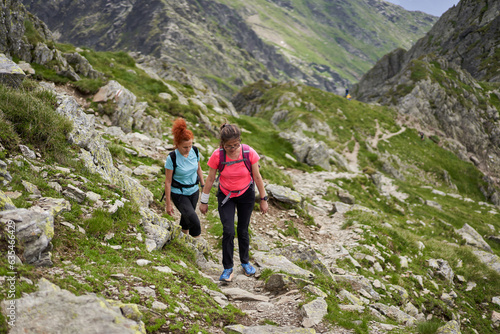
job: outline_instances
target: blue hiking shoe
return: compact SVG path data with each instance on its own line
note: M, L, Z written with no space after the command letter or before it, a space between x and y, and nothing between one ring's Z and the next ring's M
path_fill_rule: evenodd
M256 269L249 263L244 264L242 263L241 265L243 269L246 276L250 276L255 274L256 273Z
M224 269L224 270L219 279L220 281L224 281L229 282L232 280L233 274L233 268L229 268L231 269Z

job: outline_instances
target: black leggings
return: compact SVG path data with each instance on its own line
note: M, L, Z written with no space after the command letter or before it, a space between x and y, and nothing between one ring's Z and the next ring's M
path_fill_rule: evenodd
M222 192L220 188L217 194L218 202L218 211L223 227L222 250L223 259L222 260L224 269L228 269L233 267L234 240L235 232L234 223L235 211L237 208L238 222L237 228L240 262L243 263L249 263L249 246L250 242L248 230L249 224L255 201L255 192L253 184L240 196L230 198L224 205L220 205L226 196Z
M173 193L171 193L171 197L172 201L181 214L180 225L183 230L189 230L189 234L193 237L197 237L201 234L201 230L200 221L195 211L199 196L199 192L197 191L190 196Z

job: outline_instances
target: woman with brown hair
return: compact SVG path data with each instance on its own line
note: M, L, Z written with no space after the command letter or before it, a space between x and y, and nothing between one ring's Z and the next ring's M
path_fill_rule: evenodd
M235 125L223 124L220 131L220 148L214 151L208 162L210 168L205 187L202 193L200 203L200 210L203 214L207 213L210 190L215 179L217 170L219 170L219 188L217 194L219 215L223 226L222 253L224 270L219 279L221 281L231 281L233 274L233 261L235 229L234 225L235 211L237 211L238 217L237 231L240 261L245 275L249 276L255 274L256 270L249 262L249 237L248 228L255 201L255 185L257 186L260 196L260 209L262 213L267 213L268 205L263 181L259 171L258 161L260 158L253 148L241 143L241 130Z
M172 202L181 214L180 224L183 233L189 234L193 237L199 237L201 233L200 221L195 211L199 196L198 182L203 189L204 182L198 150L193 144L194 137L192 131L188 130L184 119L178 117L173 124L172 131L174 138L174 144L176 149L168 154L165 164L165 185L166 211L169 215L173 215L173 211Z

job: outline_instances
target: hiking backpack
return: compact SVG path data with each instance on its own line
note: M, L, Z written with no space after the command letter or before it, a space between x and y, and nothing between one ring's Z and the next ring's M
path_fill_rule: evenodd
M250 154L250 150L248 145L242 144L242 153L243 159L241 159L229 162L226 162L226 151L222 148L219 149L219 162L218 169L219 173L216 181L219 181L219 178L223 170L226 165L232 165L243 161L251 176L250 184L246 188L252 185L254 181L253 178L252 168L249 156ZM231 193L240 192L241 190L235 191L229 191L229 192L221 203L222 206L230 199ZM220 184L219 182L219 186L221 186Z
M241 145L243 152L243 159L233 161L229 162L226 162L226 153L224 149L222 148L219 149L219 166L218 164L219 177L223 170L226 165L232 165L240 162L244 162L245 165L249 172L250 172L252 180L253 180L253 176L251 163L249 158L250 152L249 146L245 144L241 144Z
M182 188L189 188L194 186L200 183L199 176L197 176L197 178L196 183L188 185L183 184L174 179L175 170L177 166L176 161L176 155L175 150L169 153L169 155L172 161L173 167L172 178L171 187L177 188L182 190ZM196 155L197 159L199 159L199 151L197 147L196 146L192 146L193 149ZM159 202L163 201L165 195L165 191L163 191L163 194Z

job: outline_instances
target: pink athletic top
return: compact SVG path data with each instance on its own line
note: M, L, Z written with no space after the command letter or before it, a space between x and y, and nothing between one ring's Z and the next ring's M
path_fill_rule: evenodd
M236 197L242 195L246 190L251 180L251 176L244 162L241 162L225 166L219 178L220 188L226 196L231 191L235 191L244 190L239 193L231 193L231 197ZM207 164L212 168L218 170L219 162L219 147L212 154ZM249 159L252 165L258 162L261 159L254 149L248 146L249 148ZM238 159L232 159L228 157L226 152L226 162L228 162L243 159L242 148L240 145Z

